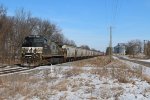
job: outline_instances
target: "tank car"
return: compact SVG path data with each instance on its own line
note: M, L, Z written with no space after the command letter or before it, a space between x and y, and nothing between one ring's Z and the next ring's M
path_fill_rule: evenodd
M50 64L63 62L64 58L64 51L61 47L61 46L56 43L49 40L48 40L42 36L40 35L32 35L25 37L24 41L22 45L22 49L21 64L23 66L37 66L43 64L48 64L48 63Z

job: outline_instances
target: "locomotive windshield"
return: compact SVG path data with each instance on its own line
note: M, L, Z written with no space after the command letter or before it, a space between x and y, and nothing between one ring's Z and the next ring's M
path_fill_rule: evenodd
M44 43L44 38L40 37L26 37L23 44L22 43L22 47L42 47Z

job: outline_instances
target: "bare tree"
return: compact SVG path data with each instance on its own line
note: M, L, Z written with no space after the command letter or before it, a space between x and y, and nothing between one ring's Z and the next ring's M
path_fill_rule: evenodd
M76 41L70 40L69 41L69 45L72 46L76 47L77 46L75 42Z
M84 49L90 50L90 47L87 45L81 45L80 47Z
M64 38L63 44L72 46L76 47L76 43L72 40L70 40L66 38Z
M148 57L150 57L150 41L148 41L143 45L145 46L144 49L144 54Z
M47 20L43 20L39 18L35 17L31 17L31 13L30 12L26 12L24 9L20 9L16 10L15 15L16 16L7 16L7 11L5 7L1 6L0 7L0 49L1 49L0 53L0 57L1 61L4 60L5 62L9 60L10 61L12 61L12 59L19 58L19 56L21 53L21 46L23 42L25 37L32 34L38 35L42 35L46 37L47 39L51 39L53 41L58 43L58 45L62 45L65 43L69 44L70 45L76 46L75 42L73 40L69 40L65 38L60 29L56 25L51 23L51 22Z
M54 23L53 25L50 21L46 20L44 20L37 18L32 19L32 20L35 24L36 22L36 26L35 26L33 31L32 34L38 35L42 35L46 37L47 39L51 39L51 35L54 34L60 33L60 31Z
M22 44L25 37L31 34L32 29L31 29L30 25L31 21L30 23L31 15L31 13L29 12L27 12L23 9L18 9L17 11L16 9L16 13L13 19L14 22L13 27L13 38L14 52L15 50L13 57L15 57L16 55L16 58L19 53L20 55L20 52L21 48L20 48Z
M35 17L34 18L30 17L32 18L28 18L27 23L28 23L28 27L26 28L28 28L28 32L33 35L39 34L38 33L38 29L40 28L37 28L39 21L39 19Z
M54 33L53 35L52 33L51 40L53 41L59 44L59 45L63 45L64 37L64 35L60 33Z
M142 46L142 42L139 40L132 40L128 42L127 47L126 53L130 55L133 55L133 58L136 54L141 53Z
M3 61L4 60L6 56L5 57L6 53L5 49L7 45L5 41L6 41L7 31L8 31L7 26L8 25L6 21L7 21L7 17L6 16L7 12L6 8L2 5L0 7L0 47L1 51L0 52L0 58L2 63Z

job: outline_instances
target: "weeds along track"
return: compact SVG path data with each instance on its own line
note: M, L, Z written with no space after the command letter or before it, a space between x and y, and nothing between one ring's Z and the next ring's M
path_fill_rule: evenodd
M32 68L23 67L15 66L12 67L0 67L0 75L8 74L13 73L19 72L29 70Z
M87 59L80 60L69 62L60 64L60 65L65 66L75 66L78 67L76 66L81 67L89 66L98 67L103 67L110 63L109 57L107 56L100 56L96 57Z

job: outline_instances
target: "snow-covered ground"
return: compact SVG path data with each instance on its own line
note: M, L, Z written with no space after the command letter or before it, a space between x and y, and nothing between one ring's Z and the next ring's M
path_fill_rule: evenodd
M142 59L138 61L150 62L150 59L142 60Z
M145 76L149 77L149 81L150 79L150 66L148 67L138 64L128 61L120 60L123 62L127 64L128 66L129 67L133 70L137 70L141 71L142 75ZM145 60L139 59L131 59L126 56L121 56L121 57L132 60L136 60L146 62L150 62L150 59ZM119 61L118 57L113 56L114 59L118 59Z
M26 71L22 73L18 73L14 74L0 76L0 95L1 93L0 100L6 99L9 100L15 99L13 100L83 100L81 99L88 100L93 100L91 99L98 100L150 100L150 84L140 76L144 73L140 73L141 69L138 64L136 64L129 62L123 62L125 61L120 62L116 57L116 61L113 62L109 64L104 67L93 67L95 66L89 64L82 67L74 66L69 65L69 66L58 65L44 66L39 67L34 69L31 71Z
M118 55L121 57L126 59L135 60L146 62L150 62L150 59L141 59L131 58L127 56L123 55Z

